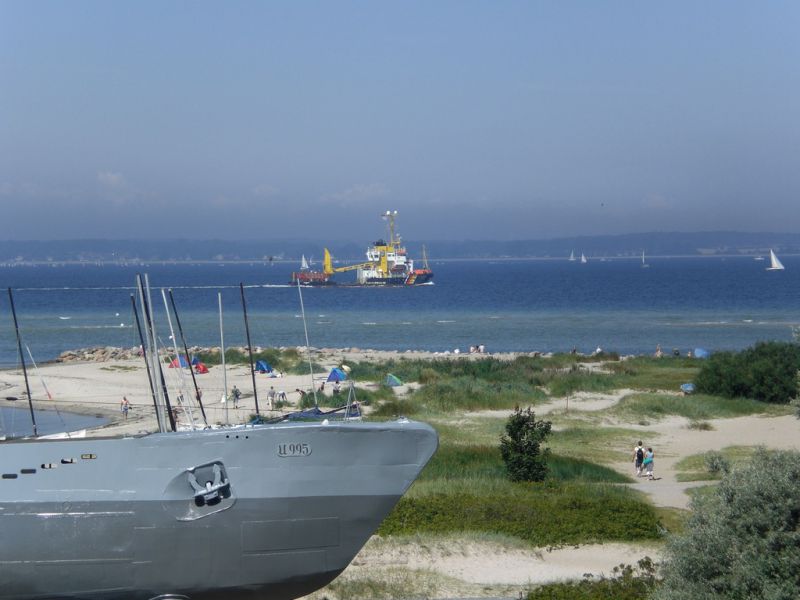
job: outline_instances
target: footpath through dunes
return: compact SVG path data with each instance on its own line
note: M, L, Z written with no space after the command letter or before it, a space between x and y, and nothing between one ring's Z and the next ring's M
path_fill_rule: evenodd
M621 417L612 410L638 391L630 389L622 389L610 393L590 392L578 392L566 398L552 399L535 407L537 416L553 418L555 432L584 418L600 429L625 428L637 433L646 446L653 446L656 456L653 481L638 477L629 486L645 494L655 506L670 508L688 509L691 501L690 489L714 483L714 475L694 481L679 480L686 469L679 468L686 458L710 452L719 452L732 446L753 448L761 446L774 450L800 450L800 422L794 415L784 414L788 409L763 405L766 412L736 417L704 419L699 428L695 420L670 413L668 408L661 419L652 414L642 413L637 423ZM638 439L631 438L627 447L619 448L619 458L608 464L622 474L634 477L633 449ZM685 397L670 391L652 390L655 395L703 403L704 397ZM477 411L464 416L487 417L508 416L508 411Z

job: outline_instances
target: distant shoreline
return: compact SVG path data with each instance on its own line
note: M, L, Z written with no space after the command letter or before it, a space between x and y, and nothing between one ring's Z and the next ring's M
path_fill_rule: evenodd
M260 264L266 266L273 264L290 265L299 263L298 259L275 259L271 261L253 258L253 259L210 260L149 260L145 261L107 260L62 260L0 261L0 268L10 268L30 266L122 266L137 267L179 265L251 265ZM500 257L465 257L429 258L430 263L463 262L511 262L515 261L546 262L569 262L568 257L538 256L519 257L504 256ZM754 259L763 255L758 253L748 254L685 254L647 255L647 260L675 259L726 259L731 258ZM589 262L641 261L641 254L621 256L587 256ZM361 259L338 260L339 264L345 265L359 263ZM781 256L791 257L800 255L792 253L781 253Z

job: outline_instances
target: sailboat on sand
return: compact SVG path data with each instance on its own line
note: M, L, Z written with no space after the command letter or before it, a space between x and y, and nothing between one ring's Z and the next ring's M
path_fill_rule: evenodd
M770 249L770 266L765 269L769 271L776 270L784 270L785 268L772 249Z

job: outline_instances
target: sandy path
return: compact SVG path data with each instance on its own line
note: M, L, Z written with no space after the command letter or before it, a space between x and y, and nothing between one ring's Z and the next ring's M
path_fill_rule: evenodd
M515 598L525 594L531 586L560 581L580 579L588 572L596 576L611 575L614 568L621 564L634 564L645 556L659 561L662 554L658 545L614 543L564 547L556 549L513 547L494 542L457 538L424 538L420 541L384 539L374 536L337 581L341 585L355 584L356 589L365 581L382 581L402 588L403 597L460 598L494 597ZM305 598L312 600L336 597L328 590L324 589Z
M771 449L800 450L800 421L792 415L778 417L754 416L708 420L714 430L706 431L688 429L688 419L674 418L648 425L647 429L658 432L660 436L652 443L656 456L654 473L658 479L654 481L641 480L631 486L646 493L655 505L687 509L690 497L684 492L689 488L707 484L709 482L694 482L682 483L676 481L675 464L684 457L730 446L764 446ZM632 474L633 467L631 462L613 465L622 472ZM646 446L649 441L643 440Z

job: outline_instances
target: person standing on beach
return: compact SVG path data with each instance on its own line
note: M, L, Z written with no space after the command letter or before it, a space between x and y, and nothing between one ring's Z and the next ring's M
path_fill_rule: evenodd
M634 449L633 453L633 457L635 468L636 476L639 477L641 476L643 462L645 457L645 455L642 441L640 440L637 445Z
M271 386L268 392L267 396L268 398L269 410L273 410L275 409L275 405L276 393L274 387L275 386Z
M236 409L238 409L238 404L241 397L241 393L237 386L235 385L234 384L231 394L233 398L233 402L235 410Z
M123 417L124 420L127 420L130 407L130 404L127 398L127 397L124 396L121 402L121 410Z

